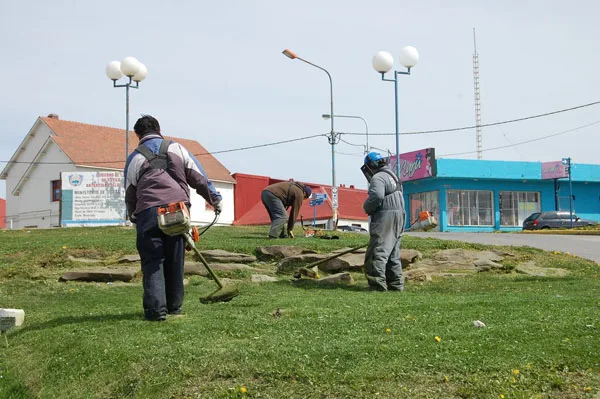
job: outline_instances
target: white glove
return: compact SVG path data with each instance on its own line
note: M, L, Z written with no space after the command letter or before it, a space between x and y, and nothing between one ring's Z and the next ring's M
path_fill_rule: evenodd
M222 201L219 201L213 205L215 212L215 214L220 214L222 211Z

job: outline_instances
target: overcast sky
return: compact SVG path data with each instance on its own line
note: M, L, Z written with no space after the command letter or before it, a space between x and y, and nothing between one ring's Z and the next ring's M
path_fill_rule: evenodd
M406 132L471 126L475 124L473 78L473 28L476 28L483 123L492 123L559 110L600 100L600 2L594 0L417 1L316 1L111 1L0 1L1 94L0 99L0 170L4 167L38 116L57 113L60 119L125 128L125 90L113 88L105 73L106 63L134 55L149 68L147 78L131 96L131 120L146 112L158 118L166 135L197 140L211 152L329 133L331 124L320 116L330 111L329 80L324 72L298 60L290 60L280 53L287 47L303 58L328 70L333 78L334 114L365 117L370 133L369 144L383 150L395 148L393 83L382 81L371 65L373 54L384 49L396 57L405 45L417 47L421 59L410 75L398 77L400 132ZM600 104L530 121L483 128L484 160L552 161L571 156L574 163L598 163L600 123ZM325 136L292 143L215 155L230 171L327 184L332 184L331 148ZM476 159L475 129L448 133L400 136L401 153L434 146L438 157ZM336 146L335 165L337 183L367 188L360 170L366 136L344 134L341 143ZM346 133L365 133L364 124L358 119L336 118L335 131ZM564 132L566 133L520 145L515 144ZM0 197L6 197L4 180L0 184ZM374 133L393 133L381 137Z

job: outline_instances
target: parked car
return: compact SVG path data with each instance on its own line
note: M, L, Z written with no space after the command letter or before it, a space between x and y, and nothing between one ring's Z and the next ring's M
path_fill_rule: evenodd
M571 218L569 212L553 211L547 212L537 212L532 214L523 221L523 230L536 230L541 229L564 228L571 228ZM574 213L572 218L573 222L573 227L579 227L595 225L597 222L590 220L580 218L576 215Z
M369 231L364 228L357 226L348 225L344 226L338 226L338 230L343 231L351 232L368 233L368 232Z

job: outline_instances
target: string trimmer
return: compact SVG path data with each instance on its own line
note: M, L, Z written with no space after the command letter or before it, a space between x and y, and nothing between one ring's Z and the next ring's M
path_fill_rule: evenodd
M158 208L158 224L161 230L166 234L172 236L183 235L188 247L194 251L197 259L201 262L218 286L217 290L204 297L199 298L202 303L225 302L229 301L239 295L239 291L233 286L224 286L195 245L201 235L217 221L218 213L215 213L215 218L200 234L196 227L192 227L190 221L190 214L184 202L180 202L169 204Z

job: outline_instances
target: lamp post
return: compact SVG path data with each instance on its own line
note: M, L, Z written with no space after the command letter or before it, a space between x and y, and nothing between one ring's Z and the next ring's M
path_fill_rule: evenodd
M113 87L125 87L126 93L126 118L125 141L125 165L129 154L129 147L128 143L129 129L129 89L131 88L138 89L140 81L144 80L147 74L147 67L143 64L133 57L126 57L122 62L116 61L111 61L106 68L106 74L113 82ZM128 78L128 82L121 84L117 84L117 82L123 75ZM127 217L127 210L125 204L125 211L124 220L126 223Z
M129 153L128 143L129 123L129 88L138 89L139 87L139 82L143 81L147 74L147 67L143 64L133 57L126 57L122 62L116 61L111 61L106 68L106 74L113 82L113 87L125 87L126 91L126 118L125 141L125 160L127 160ZM126 76L129 80L124 84L117 84L117 82L122 76Z
M393 68L394 64L393 56L388 52L382 51L378 52L372 59L372 65L377 72L381 73L382 81L387 81L394 82L395 104L395 125L396 147L396 173L398 178L400 179L400 160L399 137L398 108L398 91L397 80L399 74L406 75L410 75L411 69L419 62L419 55L415 47L409 46L405 46L401 51L399 55L399 60L402 65L407 68L407 71L400 71L394 70L394 79L386 79L385 74Z
M570 157L566 158L562 158L562 164L565 165L567 173L568 173L569 185L569 198L570 220L570 228L573 228L573 197L572 188L571 159Z
M369 135L367 121L362 117L358 116L344 115L337 115L337 114L333 116L336 118L348 118L361 119L365 125L366 133L366 141L365 153L366 155L369 151L369 144L368 137L369 139L368 133ZM322 117L327 120L331 118L331 114L323 114Z
M335 115L333 109L333 98L332 79L330 73L325 69L298 56L289 49L285 49L282 53L287 57L293 60L297 59L304 62L325 72L329 78L330 86L330 102L331 128L330 134L328 140L331 145L332 167L332 226L333 230L336 230L337 213L338 203L335 168L335 146L339 141L339 135L334 132L334 119Z

